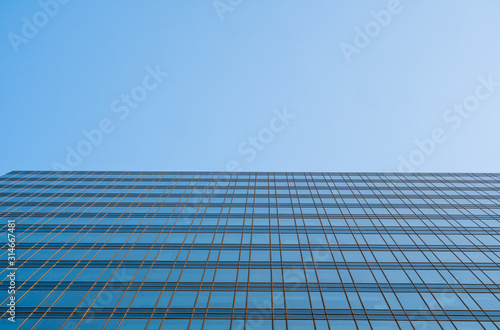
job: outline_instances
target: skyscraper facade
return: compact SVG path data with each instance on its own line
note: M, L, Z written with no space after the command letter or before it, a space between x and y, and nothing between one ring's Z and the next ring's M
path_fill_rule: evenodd
M57 172L15 171L0 177L1 250L0 323L0 329L346 329L498 329L500 325L500 174L302 173L148 172Z

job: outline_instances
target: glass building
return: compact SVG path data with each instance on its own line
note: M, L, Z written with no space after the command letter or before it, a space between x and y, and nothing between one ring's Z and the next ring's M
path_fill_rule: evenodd
M372 329L497 329L500 325L500 174L298 173L144 172L55 172L15 171L0 177L1 256L0 329ZM15 311L15 322L8 321Z

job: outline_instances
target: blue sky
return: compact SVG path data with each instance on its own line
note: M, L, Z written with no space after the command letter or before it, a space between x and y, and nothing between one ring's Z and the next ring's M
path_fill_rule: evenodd
M21 169L133 170L342 171L415 171L500 172L500 44L499 2L482 0L413 1L409 0L369 1L266 1L230 0L92 2L44 0L20 2L5 1L0 4L0 85L1 89L0 126L0 173Z

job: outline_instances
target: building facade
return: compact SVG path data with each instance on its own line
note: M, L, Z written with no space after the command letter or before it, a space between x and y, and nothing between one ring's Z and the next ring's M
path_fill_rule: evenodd
M51 172L15 171L0 177L1 252L0 323L0 329L353 329L498 329L500 325L500 174L300 173L140 172Z

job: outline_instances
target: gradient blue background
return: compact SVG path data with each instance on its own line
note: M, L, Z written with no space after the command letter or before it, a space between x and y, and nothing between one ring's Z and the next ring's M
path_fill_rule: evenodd
M181 1L133 1L93 2L73 0L61 6L53 18L15 52L8 37L9 33L21 34L23 16L30 20L41 8L37 1L0 2L0 115L0 173L25 169L51 170L54 162L64 163L68 147L74 148L84 137L80 131L94 129L102 118L111 118L117 126L75 169L86 170L225 170L229 161L236 160L244 171L397 171L401 158L416 150L415 140L428 138L435 127L445 128L448 139L414 169L421 171L500 172L500 88L494 93L455 131L442 120L443 112L475 91L479 76L493 75L500 82L500 19L500 2L490 0L400 1L403 10L348 64L340 48L342 42L353 43L355 27L363 28L372 18L370 12L387 8L389 1L267 1L244 0L220 20L211 0ZM111 110L112 101L141 83L148 67L158 65L170 74L123 122ZM268 125L274 110L285 108L297 117L249 162L238 150L239 145Z

